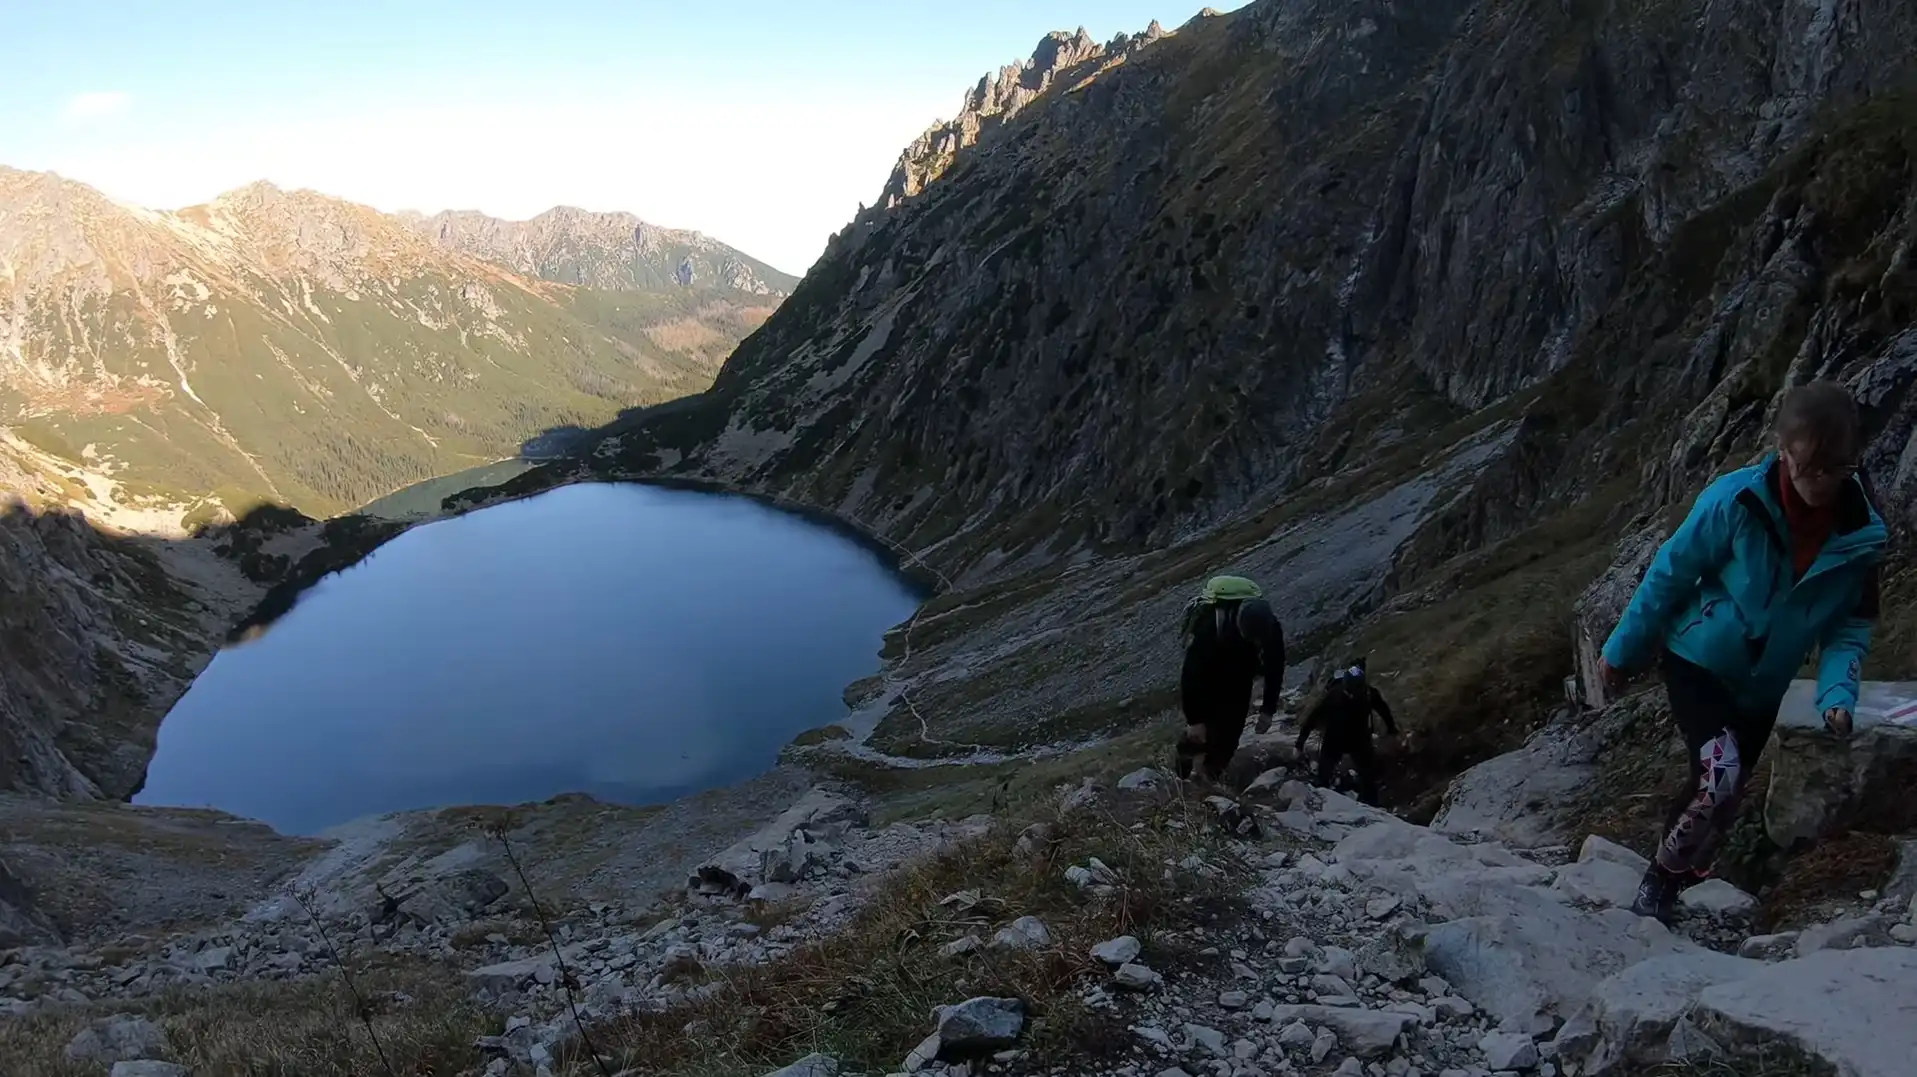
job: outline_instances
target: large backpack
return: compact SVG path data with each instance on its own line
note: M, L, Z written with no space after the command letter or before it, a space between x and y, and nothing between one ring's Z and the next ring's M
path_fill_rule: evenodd
M1215 618L1215 627L1221 635L1243 601L1262 597L1262 589L1252 580L1237 576L1217 576L1208 580L1204 588L1185 605L1181 620L1181 639L1188 644L1195 633L1201 618L1208 615Z

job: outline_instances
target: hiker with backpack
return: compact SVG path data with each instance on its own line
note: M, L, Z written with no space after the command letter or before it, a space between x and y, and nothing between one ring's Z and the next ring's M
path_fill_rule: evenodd
M1339 764L1349 756L1357 772L1359 797L1364 803L1376 806L1379 802L1378 775L1370 718L1375 713L1383 720L1387 733L1395 738L1398 732L1392 712L1378 689L1366 680L1364 659L1360 657L1334 675L1322 699L1306 714L1294 747L1302 760L1309 735L1315 730L1322 729L1316 784L1328 788L1333 786Z
M1878 566L1889 536L1858 470L1864 441L1857 403L1843 387L1823 380L1793 389L1779 407L1774 450L1757 463L1718 478L1699 495L1683 522L1657 553L1601 653L1599 674L1614 692L1631 672L1659 658L1672 715L1689 751L1690 781L1671 810L1657 855L1641 881L1632 911L1668 922L1680 891L1707 876L1793 679L1812 650L1819 651L1815 705L1828 731L1848 738L1878 607Z
M1185 648L1180 682L1181 706L1187 726L1176 750L1178 777L1220 778L1234 756L1251 710L1254 680L1263 675L1264 687L1258 722L1258 732L1268 731L1282 691L1285 647L1281 623L1257 584L1243 577L1217 576L1208 581L1203 591L1185 606L1182 623Z

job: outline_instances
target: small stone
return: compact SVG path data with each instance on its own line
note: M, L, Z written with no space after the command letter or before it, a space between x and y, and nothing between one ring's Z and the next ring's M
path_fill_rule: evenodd
M1328 1029L1320 1029L1313 1040L1310 1050L1310 1056L1314 1064L1321 1063L1337 1046L1338 1041L1335 1033Z
M1875 902L1880 896L1880 891L1873 889L1867 889L1860 892L1859 896L1860 900L1867 902Z
M1370 919L1379 920L1387 918L1400 907L1402 903L1400 899L1394 896L1386 896L1370 900L1366 906L1366 914Z
M1007 927L1001 929L993 936L992 947L1023 951L1038 949L1051 944L1052 938L1047 926L1035 916L1021 916Z
M1917 945L1917 926L1905 923L1893 925L1889 930L1889 934L1892 939L1902 944L1909 945Z
M803 1058L791 1065L765 1075L765 1077L837 1077L839 1070L839 1060L823 1054L815 1053Z
M975 934L969 934L948 942L941 947L941 952L944 956L951 957L959 956L983 949L985 945L984 940Z
M1162 984L1163 978L1159 973L1145 966L1134 963L1127 963L1115 971L1114 980L1118 986L1127 990L1138 991L1152 990Z
M1155 1026L1141 1025L1131 1027L1130 1031L1142 1039L1167 1052L1173 1050L1173 1043L1169 1034L1162 1029Z
M1273 1004L1268 1000L1261 1000L1252 1007L1252 1015L1254 1019L1263 1022L1270 1022L1273 1012Z
M923 1040L909 1052L900 1066L905 1073L916 1073L935 1061L941 1049L941 1038L935 1031Z
M1288 1047L1308 1047L1314 1042L1314 1035L1310 1028L1302 1021L1294 1021L1280 1030L1277 1038L1279 1043Z
M1160 1071L1156 1077L1193 1077L1189 1073L1181 1068L1173 1067L1168 1069Z
M1218 1003L1221 1008L1228 1010L1236 1010L1243 1009L1249 1002L1248 997L1244 991L1230 990L1221 993L1218 997Z
M1317 975L1310 980L1310 989L1321 996L1338 997L1355 997L1356 993L1347 981L1341 977L1330 975Z
M1138 957L1142 949L1140 941L1135 936L1125 935L1103 942L1091 948L1091 956L1104 964L1115 967L1131 963Z
M1680 905L1691 911L1718 917L1734 917L1747 916L1757 908L1757 899L1720 879L1709 879L1683 891L1679 899Z
M1117 787L1122 790L1138 790L1154 788L1160 784L1163 779L1162 774L1154 768L1146 767L1131 772L1118 780Z
M1487 1065L1494 1070L1524 1070L1536 1067L1540 1059L1535 1043L1530 1036L1521 1033L1507 1032L1491 1032L1481 1039L1478 1046L1485 1056Z
M1223 1033L1210 1027L1187 1023L1182 1030L1195 1046L1203 1049L1218 1058L1226 1058L1228 1054Z
M964 1052L996 1049L1010 1046L1016 1042L1025 1024L1024 1002L1016 998L977 997L951 1007L942 1008L938 1018L937 1033L945 1050Z
M151 1060L126 1060L115 1063L111 1069L109 1077L189 1077L189 1072L186 1067L166 1062Z
M1347 1057L1333 1073L1332 1077L1365 1077L1365 1071L1362 1063L1356 1057Z
M1475 1011L1473 1004L1459 996L1439 996L1431 1000L1431 1007L1441 1020L1461 1020L1469 1018Z
M1761 960L1778 960L1788 957L1794 952L1799 936L1798 932L1791 931L1776 934L1752 936L1746 939L1739 945L1738 955L1745 958Z

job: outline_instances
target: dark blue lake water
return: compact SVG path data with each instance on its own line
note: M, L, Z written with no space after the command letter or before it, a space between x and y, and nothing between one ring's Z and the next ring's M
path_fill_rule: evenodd
M630 485L579 485L413 529L313 588L263 636L222 651L165 719L139 804L212 807L268 822L286 833L309 833L368 814L457 804L526 802L575 791L629 804L655 803L743 779L769 768L793 735L844 716L843 686L878 669L883 631L910 616L920 595L875 552L834 531L745 499Z

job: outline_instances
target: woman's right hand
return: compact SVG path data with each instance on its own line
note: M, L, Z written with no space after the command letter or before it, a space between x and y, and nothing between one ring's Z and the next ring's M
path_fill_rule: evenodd
M1612 694L1620 693L1625 686L1627 679L1626 675L1600 656L1598 664L1598 674L1601 682L1607 691Z

